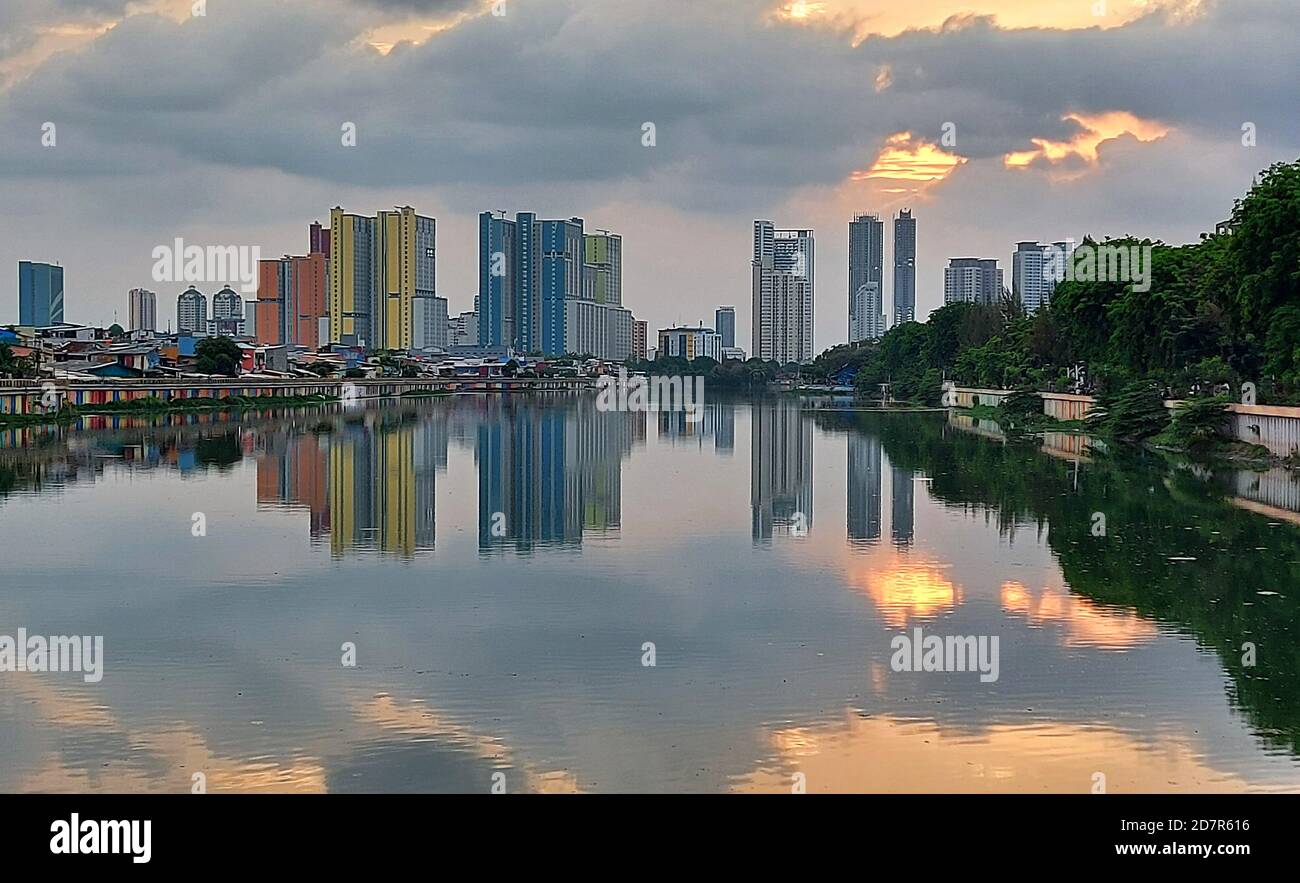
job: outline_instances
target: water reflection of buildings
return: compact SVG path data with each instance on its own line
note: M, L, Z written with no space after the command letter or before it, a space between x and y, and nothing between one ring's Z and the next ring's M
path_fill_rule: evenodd
M775 533L798 535L811 530L813 510L813 455L812 422L805 419L799 405L787 402L751 406L751 487L752 535L755 542L770 540Z
M879 437L854 431L847 436L847 537L850 546L876 544L882 534L882 449ZM892 543L900 548L910 546L914 536L914 470L890 464L890 530Z
M259 505L308 510L313 542L328 536L332 553L337 556L363 551L376 551L408 558L435 547L435 473L447 469L447 424L438 412L415 416L398 411L376 411L346 420L323 423L317 430L300 434L278 429L263 436L263 451L257 463L257 497Z
M881 444L878 437L855 432L847 435L847 534L850 545L877 542L881 535Z
M901 547L911 546L914 534L914 471L891 464L891 540L894 545Z
M435 476L439 463L446 464L447 433L433 428L442 422L433 413L418 422L407 422L398 414L377 413L364 423L346 422L329 444L329 468L331 547L333 554L342 556L354 550L375 550L407 557L435 548Z
M263 449L257 463L256 490L258 507L269 506L278 508L305 509L309 513L310 535L314 541L328 534L330 522L326 461L326 442L316 435L292 436L286 433L266 433L262 438Z
M587 402L536 402L494 398L484 400L485 413L477 431L476 457L479 473L479 544L481 552L509 549L526 553L540 546L578 546L587 533L616 534L621 526L621 461L632 452L638 422L644 427L645 413L598 411Z
M715 450L729 454L734 451L735 439L735 407L733 403L713 401L702 404L695 420L689 419L690 415L685 409L657 411L656 418L659 439L674 444L684 441L694 441L702 447L706 440L712 439Z

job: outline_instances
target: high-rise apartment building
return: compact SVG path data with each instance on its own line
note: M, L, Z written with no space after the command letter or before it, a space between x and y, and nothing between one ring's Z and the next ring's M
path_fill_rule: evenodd
M568 220L544 220L535 222L535 227L540 230L540 319L539 332L535 338L535 346L547 355L562 355L568 352L590 352L585 348L567 349L565 342L567 300L584 300L584 277L593 278L586 272L585 255L585 241L582 219L573 218ZM592 299L593 292L587 288L587 299Z
M330 339L334 342L354 342L373 349L409 350L439 337L439 327L445 327L446 315L439 326L437 304L418 303L436 298L436 222L407 206L377 213L374 218L350 214L337 207L332 210L329 255L329 295Z
M449 319L449 346L478 346L478 316L476 311L467 311L459 314L454 318Z
M330 342L369 345L373 342L371 314L375 297L375 253L376 219L348 213L338 207L331 210L329 314L330 318Z
M187 290L179 294L177 302L177 331L182 333L197 334L202 334L206 332L208 316L207 307L207 297L191 285Z
M330 256L331 251L330 246L331 229L323 226L318 222L313 222L309 229L309 254L323 254L327 260Z
M38 262L20 261L18 265L19 285L19 325L41 327L64 323L64 272L61 266Z
M988 305L999 304L1003 290L1003 272L997 265L996 259L965 258L951 258L949 267L945 268L944 304L964 302Z
M257 300L257 318L254 325L258 342L262 344L303 346L316 351L324 342L320 335L320 329L328 309L328 260L323 253L318 252L303 256L285 256L279 259L260 261Z
M884 316L880 311L882 302L881 287L878 282L865 282L857 287L852 293L850 304L850 315L849 338L850 342L878 339L883 333Z
M852 344L862 340L873 340L883 336L885 329L885 319L883 307L883 222L877 215L857 214L849 224L848 275L849 340Z
M621 236L602 230L584 235L586 264L592 268L592 280L593 284L592 297L597 303L616 305L622 305L622 241Z
M229 286L225 286L212 297L212 318L219 321L226 319L238 319L242 321L244 314L244 305L242 297Z
M482 346L512 346L518 351L522 341L518 326L517 310L526 315L528 304L521 305L516 285L520 269L518 231L518 222L483 211L480 215L479 238L480 272L479 289L479 304L476 308L479 327L477 338ZM529 246L531 255L531 229L529 229Z
M507 346L521 353L539 352L546 355L589 354L603 359L626 360L631 352L632 314L622 306L622 237L603 231L587 235L582 219L541 220L532 212L519 212L513 220L486 211L480 215L479 343L486 346Z
M436 296L415 299L414 328L414 348L419 350L432 349L446 349L449 342L449 308L447 299Z
M632 337L631 358L636 360L643 361L647 359L647 348L648 322L641 320L634 320L632 326Z
M156 306L156 292L141 288L135 288L128 291L129 330L133 332L138 331L157 331Z
M807 362L813 359L813 341L815 242L813 230L777 229L770 220L755 220L754 227L752 269L752 353L754 357L782 362Z
M409 206L378 213L376 227L377 236L375 249L377 306L372 324L373 348L406 351L416 347L433 346L438 327L446 328L446 311L442 311L439 324L437 304L421 303L436 298L436 222L431 218L419 215Z
M660 357L680 357L689 360L702 357L710 358L718 362L722 362L721 337L715 330L701 327L673 327L659 330L657 351Z
M904 209L893 219L894 235L893 321L896 325L916 320L916 222L910 210Z
M735 326L736 312L734 306L721 306L715 312L715 329L721 337L723 349L735 349Z
M1073 241L1068 240L1047 244L1030 241L1019 242L1012 258L1012 292L1027 314L1031 315L1050 303L1051 297L1058 282L1064 275L1066 264L1074 250Z

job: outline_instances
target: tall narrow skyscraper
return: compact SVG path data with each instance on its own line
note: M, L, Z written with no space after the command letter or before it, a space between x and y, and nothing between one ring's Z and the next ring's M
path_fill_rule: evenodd
M721 306L715 312L715 330L721 337L721 346L725 348L735 348L735 322L736 314L734 306Z
M877 215L857 214L849 224L848 304L849 320L849 341L853 343L863 340L874 340L882 336L885 329L885 319L883 307L883 223Z
M893 221L894 230L893 324L897 325L915 320L916 274L916 222L909 209L902 209Z
M406 351L436 335L439 318L436 306L427 302L435 298L436 250L436 222L431 218L419 215L408 205L379 213L377 217L375 254L377 302L372 321L373 348ZM445 329L446 313L441 312L441 321ZM417 320L421 326L417 335Z
M141 288L129 290L128 297L129 331L157 331L156 318L156 294L152 291Z
M589 233L584 235L585 251L585 262L593 268L592 274L594 285L593 298L596 302L617 305L622 305L622 237L602 230L595 233Z
M752 354L758 358L786 363L811 361L813 357L815 241L812 229L777 229L771 220L755 220L754 225L752 272Z
M38 262L20 261L18 266L19 278L19 325L39 327L61 324L64 320L64 274L61 266Z
M375 280L375 219L345 212L341 207L331 209L329 313L330 325L330 342L370 345L373 340L371 315Z

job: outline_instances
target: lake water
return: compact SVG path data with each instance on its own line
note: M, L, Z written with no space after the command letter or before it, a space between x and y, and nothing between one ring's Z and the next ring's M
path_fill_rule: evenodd
M1300 784L1300 651L1300 534L1289 475L1214 473L1124 451L1103 455L1064 435L1041 447L1004 441L993 427L945 415L812 411L788 402L709 402L697 423L680 413L603 413L586 397L474 397L304 409L276 415L94 418L81 427L0 432L0 635L103 635L103 680L90 684L81 673L0 672L0 791L190 791L198 773L209 792L792 791L1081 792L1295 790ZM921 634L998 640L996 681L976 671L903 671L891 641Z

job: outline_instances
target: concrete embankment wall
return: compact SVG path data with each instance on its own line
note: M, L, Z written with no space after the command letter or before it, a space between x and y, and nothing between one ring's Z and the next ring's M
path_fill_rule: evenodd
M1286 456L1300 449L1300 408L1282 406L1229 404L1227 408L1229 415L1228 431L1231 436L1241 441L1264 446L1275 455ZM1059 420L1080 420L1085 418L1095 405L1095 397L1055 393L1040 393L1045 414ZM958 407L968 408L976 405L997 406L1012 390L955 387L953 391L955 403ZM1170 400L1165 403L1171 409L1176 408L1181 402Z
M265 398L316 396L344 397L344 387L352 387L358 397L397 396L407 392L526 391L553 391L583 389L591 384L588 380L568 378L469 378L448 379L434 378L368 380L364 379L336 380L240 380L107 380L99 382L54 381L47 385L31 380L0 380L0 414L42 414L48 411L47 405L51 400L83 407L151 398L169 401L239 397ZM51 391L55 399L46 398Z

